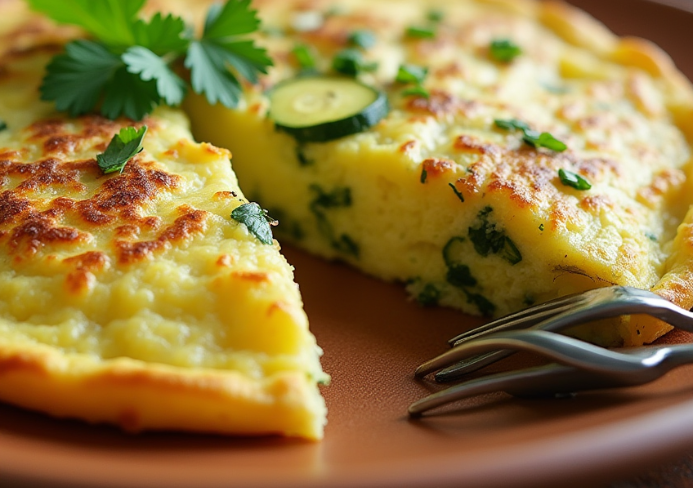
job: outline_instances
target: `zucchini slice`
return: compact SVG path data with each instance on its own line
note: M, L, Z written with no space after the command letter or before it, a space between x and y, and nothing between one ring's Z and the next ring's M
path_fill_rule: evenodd
M277 129L286 132L300 142L325 142L364 131L376 124L389 112L389 106L385 94L371 87L349 78L322 76L299 77L280 83L270 93L270 116L274 121Z

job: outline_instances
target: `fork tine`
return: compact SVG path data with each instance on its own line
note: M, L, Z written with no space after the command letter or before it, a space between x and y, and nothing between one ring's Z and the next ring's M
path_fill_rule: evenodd
M459 361L451 366L442 369L436 373L434 377L436 382L442 383L454 381L466 375L484 368L485 367L512 355L514 351L501 350L486 353Z
M496 320L475 328L469 330L452 338L447 342L453 347L461 343L497 330L508 330L516 328L526 328L547 318L560 313L590 298L591 290L585 293L573 294L557 298L502 317Z

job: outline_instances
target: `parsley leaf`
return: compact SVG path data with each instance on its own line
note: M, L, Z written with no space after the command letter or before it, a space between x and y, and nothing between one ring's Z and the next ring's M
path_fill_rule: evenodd
M556 138L548 132L539 133L538 131L526 130L524 132L523 141L529 145L536 148L543 147L558 152L566 151L567 147L566 144Z
M362 29L360 30L355 30L349 35L348 42L353 45L359 47L363 49L369 49L376 44L376 38L374 33L369 30Z
M27 0L32 8L47 15L57 22L79 26L97 39L93 41L79 40L67 44L65 53L57 55L49 64L41 88L42 99L55 102L58 109L68 111L73 117L98 109L109 119L125 115L138 121L161 103L175 106L181 103L186 91L186 84L170 66L183 63L191 72L189 77L194 91L205 95L210 103L220 102L229 107L236 107L242 92L238 76L257 84L259 73L264 73L272 63L264 49L255 46L254 42L238 37L256 31L260 23L255 10L250 9L250 0L229 0L223 4L216 4L209 9L202 38L193 40L192 29L179 17L157 13L148 22L137 18L146 0Z
M58 2L54 0L27 0L31 8L48 16L58 23L75 25L80 27L107 45L116 46L131 46L135 41L133 30L133 25L138 13L147 0L123 0L113 1L91 0L62 0Z
M72 116L78 116L93 110L100 98L105 87L115 72L122 64L120 58L113 54L101 44L91 41L78 40L68 43L65 48L65 54L56 55L47 66L47 73L40 88L42 100L55 101L57 110L66 111Z
M349 48L338 52L333 59L332 68L336 71L343 74L351 76L356 76L363 71L367 72L377 70L377 63L370 63L365 60L361 52L353 48Z
M97 155L96 160L101 170L106 174L117 172L122 173L125 166L130 159L143 150L142 143L147 131L147 126L142 126L139 130L134 127L128 127L122 128L118 134L114 135L105 152Z
M184 81L177 75L173 72L163 59L147 48L139 46L135 46L130 48L123 54L122 59L126 66L128 72L138 74L142 81L156 80L156 85L158 93L165 101L168 105L173 106L179 105L182 101L186 91L186 86Z
M564 170L565 169L559 169L558 172L561 183L565 185L582 191L591 189L592 186L590 182L580 175L576 173Z
M252 202L243 204L233 210L231 214L231 218L246 226L249 232L259 239L264 244L272 245L273 241L271 226L276 225L276 221L268 215L268 211L263 209L256 203Z
M521 48L511 40L507 39L496 39L491 42L490 47L490 54L495 60L506 63L511 61L523 52Z
M396 77L396 81L400 83L414 83L421 84L427 76L428 72L428 68L422 67L416 65L410 64L403 64L399 66L398 72Z

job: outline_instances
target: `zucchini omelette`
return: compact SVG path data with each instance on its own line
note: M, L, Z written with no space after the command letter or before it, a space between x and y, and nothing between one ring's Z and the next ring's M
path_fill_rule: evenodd
M233 111L192 96L185 105L197 137L231 149L241 187L281 221L280 238L326 258L339 259L383 280L404 282L410 294L421 303L451 306L472 314L498 316L562 295L614 284L650 289L685 308L693 306L691 226L691 141L693 137L693 91L665 53L643 39L619 38L584 13L563 3L504 0L414 1L257 0L265 25L261 38L276 64L259 86L246 88L244 104ZM639 345L653 340L671 328L653 319L636 317L620 319L615 327L585 326L578 335L603 345Z
M0 135L3 178L0 205L0 399L57 416L114 423L128 430L176 429L245 434L276 433L320 439L326 411L316 383L326 380L291 271L275 246L264 244L228 214L246 202L229 164L230 154L244 192L281 221L279 237L321 256L341 260L382 279L403 282L418 302L455 307L472 314L499 315L560 295L614 283L651 289L684 307L693 305L691 278L690 149L693 96L689 84L662 52L644 40L618 39L594 20L563 3L501 0L415 1L255 0L265 27L256 37L274 59L274 67L254 85L245 83L238 107L230 109L191 94L183 105L197 138L217 145L193 142L181 111L161 108L140 122L89 115L69 119L38 98L45 63L78 33L29 14L22 3L8 0L1 5L0 116L8 127ZM95 158L122 127L148 125L144 148L119 174L102 175ZM635 317L608 328L583 327L581 336L604 345L636 345L653 340L668 329L662 322ZM150 0L150 10L171 9L199 25L210 1Z

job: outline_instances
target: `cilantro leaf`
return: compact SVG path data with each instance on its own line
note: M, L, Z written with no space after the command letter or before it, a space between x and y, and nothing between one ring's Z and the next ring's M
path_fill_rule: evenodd
M420 85L415 85L417 86L410 87L403 90L402 93L403 96L412 96L426 98L430 98L430 94L427 89Z
M231 214L231 218L246 226L249 232L259 239L264 244L272 245L273 241L271 226L276 225L276 221L268 215L268 211L263 209L256 203L252 202L243 204L233 210Z
M186 88L184 81L174 73L162 58L145 47L135 46L130 48L123 54L122 59L126 66L128 72L138 74L143 81L156 80L156 85L158 93L165 101L168 105L173 106L179 105L182 101L185 94Z
M157 13L147 22L140 19L135 22L133 26L134 42L135 46L141 46L149 49L159 55L164 55L172 52L181 53L186 50L190 42L191 33L190 30L182 18L171 15L170 14L164 17L161 13Z
M559 169L558 172L561 183L565 185L582 191L591 189L592 186L590 182L580 175L576 173L564 170L565 169Z
M123 115L136 121L142 120L147 114L151 113L161 100L157 90L156 81L144 81L137 74L129 73L124 65L116 71L104 90L104 97L101 107L101 113L106 117L113 120Z
M432 27L410 26L406 28L405 33L407 37L416 38L436 38L436 29Z
M226 65L226 52L220 47L215 44L202 41L196 41L191 44L184 65L191 70L191 82L193 89L196 93L204 93L210 104L220 103L227 107L235 107L240 99L242 92L239 82L228 69L217 69Z
M135 41L132 27L138 13L147 0L124 0L112 1L78 0L27 0L31 8L47 15L59 23L75 25L81 27L107 45L116 46L125 46L132 45Z
M78 40L68 43L65 48L65 53L54 57L47 67L47 73L40 88L42 100L56 101L56 108L61 111L66 111L72 116L78 116L92 111L99 101L105 88L114 74L123 64L120 58L112 53L101 44L91 41Z
M97 155L96 160L101 170L106 174L117 172L122 173L125 166L130 159L143 150L142 143L147 131L147 126L142 126L139 130L134 127L128 127L122 128L118 134L114 135L105 152Z
M256 11L249 8L250 0L231 0L222 6L215 6L208 11L202 39L191 42L184 65L191 70L191 82L194 91L200 94L204 93L208 101L213 104L218 102L232 109L237 105L242 93L239 82L233 73L228 70L232 66L240 75L252 83L258 83L257 73L267 73L267 67L272 65L271 59L267 56L266 50L256 46L253 41L236 40L235 36L252 32L260 25Z
M511 40L507 39L496 39L491 42L490 47L490 54L495 60L506 63L511 61L523 52L521 48Z
M206 39L226 39L232 36L236 36L256 32L261 22L257 16L257 11L250 8L251 0L229 0L222 6L218 4L209 9L205 24L203 37Z

